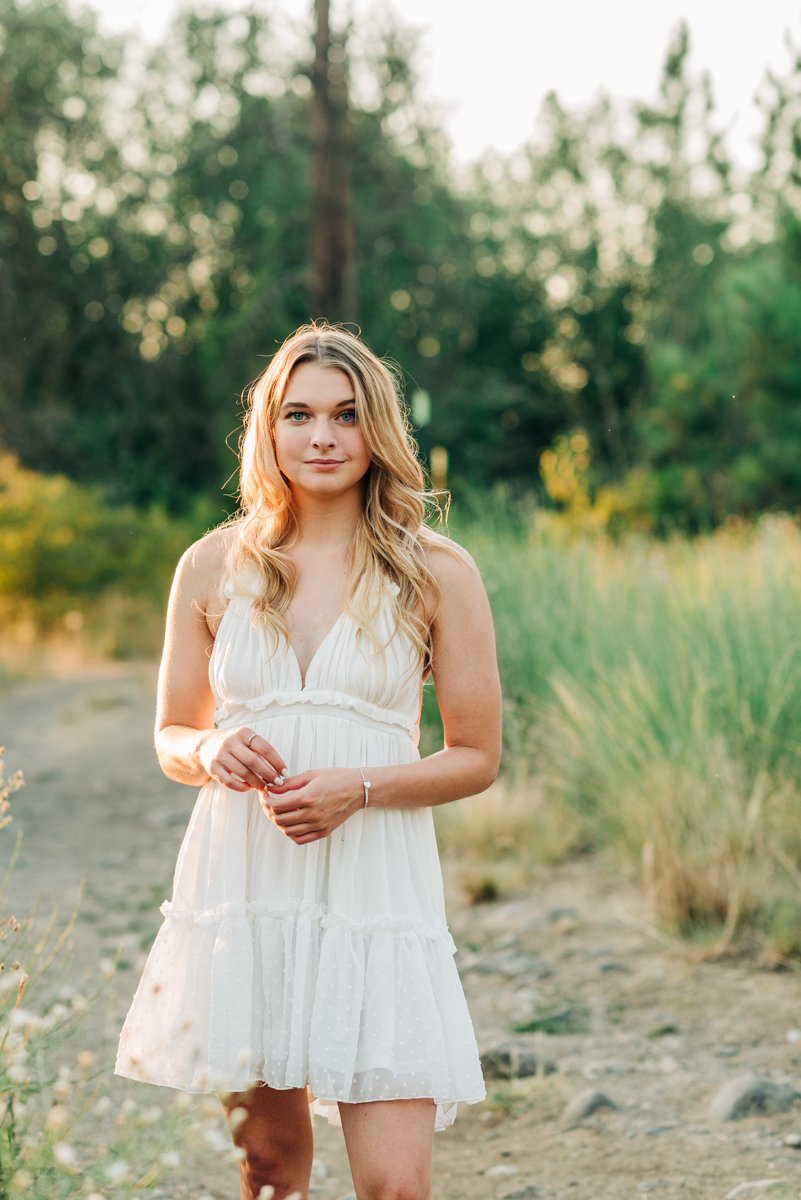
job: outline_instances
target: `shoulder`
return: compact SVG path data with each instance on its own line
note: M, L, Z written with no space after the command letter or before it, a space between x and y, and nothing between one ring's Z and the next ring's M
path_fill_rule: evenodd
M479 570L473 558L467 550L452 539L438 532L426 529L421 539L423 544L427 566L440 588L458 588L469 581L474 584L481 579Z
M434 531L426 530L423 539L427 564L436 588L427 598L430 625L435 628L445 622L449 624L459 624L477 614L481 621L487 620L490 611L488 597L478 566L469 552L454 540Z
M227 567L228 557L238 529L237 523L210 531L187 548L179 560L175 575L176 586L191 593L193 600L205 609L210 602L218 602L221 596L221 590Z
M426 531L425 542L427 564L437 591L430 610L429 625L432 635L433 659L440 682L451 668L458 674L464 664L464 646L471 646L471 661L475 667L480 655L485 655L488 663L494 653L494 638L493 617L486 589L478 567L471 554L453 539L432 531Z

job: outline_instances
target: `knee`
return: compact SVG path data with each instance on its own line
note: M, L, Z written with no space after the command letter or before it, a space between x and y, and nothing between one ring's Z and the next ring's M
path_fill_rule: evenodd
M262 1189L266 1187L273 1187L276 1200L297 1192L299 1188L298 1172L291 1170L286 1162L272 1156L244 1149L240 1165L242 1178L254 1200L259 1196Z
M363 1193L359 1192L359 1200L431 1200L431 1187L430 1180L421 1177L413 1178L405 1178L397 1173L394 1177L377 1177L369 1181Z

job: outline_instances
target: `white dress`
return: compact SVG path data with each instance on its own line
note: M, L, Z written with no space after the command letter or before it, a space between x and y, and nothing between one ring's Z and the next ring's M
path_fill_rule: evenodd
M455 947L446 923L442 881L431 809L368 808L353 815L329 837L298 847L263 814L257 792L236 793L213 781L200 790L177 860L172 899L160 908L165 918L148 958L120 1037L115 1073L134 1079L196 1092L242 1091L257 1080L279 1089L309 1086L316 1110L338 1124L337 1103L425 1097L435 1100L437 1130L453 1123L458 1101L478 1102L485 1094L475 1037L454 960ZM284 637L277 642L253 620L250 597L232 591L216 637L209 668L218 728L251 726L278 749L292 774L319 766L373 767L414 762L418 754L421 678L408 637L395 629L392 584L388 584L376 629L386 651L378 658L362 641L350 616L343 612L317 649L303 681L296 656Z

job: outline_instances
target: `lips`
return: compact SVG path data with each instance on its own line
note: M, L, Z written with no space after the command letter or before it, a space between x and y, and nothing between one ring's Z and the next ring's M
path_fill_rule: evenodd
M306 460L306 465L322 465L327 466L338 465L342 465L345 460L321 459L315 459L313 460Z

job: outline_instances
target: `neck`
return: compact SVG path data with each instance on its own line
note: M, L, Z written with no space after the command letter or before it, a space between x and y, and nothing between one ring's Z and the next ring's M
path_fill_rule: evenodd
M307 545L321 544L330 550L338 546L344 550L350 545L363 505L363 498L360 490L354 490L335 497L311 496L307 493L293 492L293 504L301 540Z

